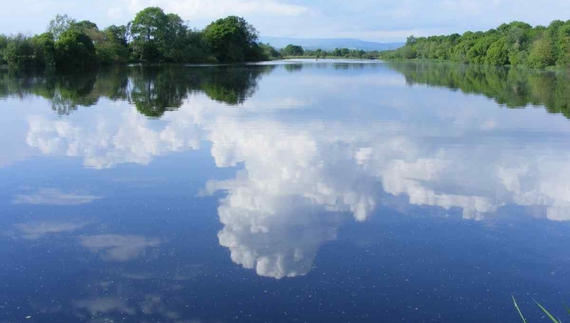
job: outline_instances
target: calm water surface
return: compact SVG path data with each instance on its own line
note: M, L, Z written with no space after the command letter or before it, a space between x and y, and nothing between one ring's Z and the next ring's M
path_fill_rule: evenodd
M570 89L568 74L442 64L322 61L306 61L231 67L182 66L121 68L79 75L32 76L0 70L0 323L35 322L521 322L510 300L512 293L530 322L546 322L533 298L562 317L564 301L570 302Z

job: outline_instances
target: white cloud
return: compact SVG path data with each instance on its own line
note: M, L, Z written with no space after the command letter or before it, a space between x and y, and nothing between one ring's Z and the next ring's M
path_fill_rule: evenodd
M483 10L487 10L494 7L498 4L497 0L492 1L470 0L442 0L440 6L440 8L445 11L465 11L471 14L479 14Z
M91 203L96 200L102 198L97 196L91 195L86 193L84 194L73 192L66 193L58 189L39 189L36 193L15 195L12 203L19 204L48 205L71 206Z
M260 14L276 16L295 16L303 14L307 12L308 8L303 6L287 4L275 1L261 0L257 1L237 0L162 0L124 0L128 5L129 11L133 14L147 7L154 6L159 6L167 12L171 12L179 14L184 19L194 20L195 19L211 19L222 18L229 15L243 15Z
M107 15L110 19L115 20L119 19L124 17L124 14L123 9L122 9L118 7L112 7L107 10Z
M449 33L449 30L441 28L416 28L412 29L383 30L372 30L368 29L364 30L351 30L339 31L334 34L334 37L345 38L354 38L368 40L382 39L388 42L393 41L393 42L404 41L408 36L413 35L416 37L424 37L432 35L439 35Z
M147 249L159 246L162 242L158 239L154 238L147 238L142 236L132 235L103 234L101 235L96 235L84 236L80 237L82 246L89 249L95 253L99 253L102 260L107 261L121 262L130 260L145 256L147 253Z
M570 2L562 0L525 1L505 0L408 0L404 1L370 0L349 1L339 0L318 1L260 0L88 0L81 1L63 0L55 1L23 0L6 3L0 13L0 30L9 34L21 32L43 33L49 21L58 13L66 13L79 20L87 19L96 23L102 28L115 24L124 24L133 19L135 13L148 6L160 6L166 11L180 14L182 18L190 20L191 26L201 28L215 19L231 15L242 15L250 22L265 36L281 36L310 38L353 37L378 41L404 41L409 34L421 35L461 33L467 30L486 30L511 21L526 21L534 25L538 24L545 25L556 19L566 20L570 15Z

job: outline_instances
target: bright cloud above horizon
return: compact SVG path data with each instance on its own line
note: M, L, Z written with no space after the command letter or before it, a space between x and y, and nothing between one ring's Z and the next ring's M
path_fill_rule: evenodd
M294 0L96 0L73 1L69 0L29 0L13 1L1 0L3 9L0 13L0 33L11 34L20 32L33 34L43 32L49 21L57 14L67 14L78 20L91 20L103 28L112 24L125 24L132 19L137 11L149 6L159 6L167 12L177 13L193 27L202 28L213 20L230 15L237 15L245 18L257 28L262 36L310 38L356 38L380 42L403 41L408 35L424 36L438 34L461 33L468 30L486 30L514 20L524 21L534 25L547 25L551 20L570 20L570 1L562 0L524 1L506 0L411 0L397 1L375 0L359 0L350 2L338 0L312 0L308 1Z

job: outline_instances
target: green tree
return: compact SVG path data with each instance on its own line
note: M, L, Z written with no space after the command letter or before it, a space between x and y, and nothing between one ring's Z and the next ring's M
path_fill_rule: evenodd
M243 18L235 16L230 16L226 18L217 20L208 25L204 31L204 37L214 56L220 62L226 63L231 62L241 62L258 59L256 51L260 48L257 44L258 36L257 30Z
M35 36L31 39L34 53L34 58L36 62L39 66L51 67L55 65L55 46L52 33L43 33L43 34Z
M412 35L410 35L406 40L406 44L404 45L410 46L414 46L417 42L417 38Z
M6 61L9 66L16 67L31 63L33 58L34 53L32 44L30 38L22 34L18 34L14 36L7 39L5 48L2 53L3 60Z
M101 64L108 65L128 62L129 58L129 52L126 33L126 26L115 26L113 25L102 31L93 32L91 38L93 39L96 50L97 56Z
M161 8L155 7L149 7L137 13L130 26L130 33L132 37L132 42L133 54L137 60L146 61L159 61L162 57L161 49L164 49L167 41L166 37L168 22L168 18Z
M104 30L105 33L109 39L110 40L123 46L126 47L128 46L128 33L129 31L127 26L121 25L122 26L111 25Z
M570 66L570 21L556 20L550 23L548 27L540 26L533 27L527 23L515 21L484 32L466 32L462 35L454 34L447 36L414 37L410 35L405 46L397 50L383 52L379 55L385 59L411 59L416 58L427 59L450 60L457 62L496 65L525 65L538 68L556 65L563 66ZM336 50L334 54L339 54Z
M503 65L507 65L509 62L507 42L506 38L501 38L490 46L486 54L485 61L486 64L494 65L498 66Z
M570 20L558 29L558 45L557 65L566 67L570 67Z
M57 41L63 33L70 29L72 25L76 23L75 19L70 18L67 14L63 15L58 14L54 19L50 21L47 31L53 35L54 41Z
M496 35L487 35L482 37L471 47L467 53L467 58L470 63L479 63L477 64L485 63L486 56L488 50L491 46L496 40Z
M98 31L99 30L97 25L96 24L92 22L87 20L83 20L83 21L76 22L72 22L69 28L73 28L80 32L87 34L89 33L87 32L94 30L94 31Z
M416 58L417 54L414 48L410 45L407 45L402 48L402 58L407 59L411 59Z
M264 60L273 60L282 58L282 54L269 44L261 44L259 45L262 51Z
M57 68L85 68L97 66L99 62L98 61L95 47L90 37L73 29L70 29L60 35L60 39L55 42L55 60Z
M6 49L8 42L8 37L2 34L0 34L0 65L2 64L6 64L6 62L4 59L3 54L5 49Z
M173 14L167 14L167 23L165 37L164 47L160 49L165 59L172 62L182 62L186 61L187 51L189 48L188 28L180 16Z
M203 32L196 30L188 30L186 37L186 45L184 53L185 57L185 62L215 62L215 58L212 57L207 44L204 38Z
M530 67L539 68L543 68L549 66L554 65L556 61L555 51L552 42L549 37L542 37L534 41L530 49L529 55L527 61L527 65Z
M285 56L303 56L305 53L304 49L301 46L297 45L290 44L288 45L282 49L282 54Z

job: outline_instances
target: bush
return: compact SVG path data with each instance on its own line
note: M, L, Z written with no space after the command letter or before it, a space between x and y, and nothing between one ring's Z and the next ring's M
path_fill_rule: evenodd
M556 61L554 47L550 39L546 38L539 38L532 44L527 61L527 66L537 68L542 68L554 65Z
M96 53L95 47L90 37L82 33L72 29L71 29L61 34L59 40L55 43L56 65L59 68L88 68L97 66L99 63Z
M32 38L33 49L34 55L34 59L37 65L47 67L55 65L55 47L53 39L53 35L50 33L45 33L40 35L39 35Z
M2 52L2 56L4 61L10 66L15 67L22 66L29 63L33 62L34 53L32 44L30 39L22 34L17 35L12 37L7 38L6 45Z

